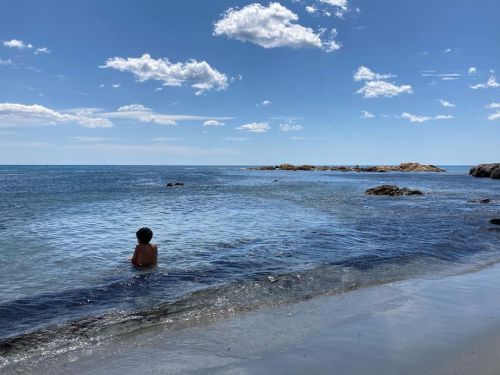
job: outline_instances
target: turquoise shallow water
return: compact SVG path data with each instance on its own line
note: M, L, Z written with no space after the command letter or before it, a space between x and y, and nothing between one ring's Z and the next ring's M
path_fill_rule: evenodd
M487 220L500 214L500 182L488 179L477 179L467 175L468 167L447 167L447 173L368 173L249 171L242 167L161 166L0 166L0 265L0 350L7 357L71 333L71 338L89 337L105 325L121 332L140 328L146 322L162 323L180 316L185 319L226 311L243 311L265 305L302 300L322 293L337 292L441 270L453 264L500 260L500 234ZM137 271L128 262L135 245L135 231L142 226L151 226L161 254L156 269ZM387 183L424 190L426 196L394 198L364 196L365 189ZM487 206L470 201L482 198L497 200ZM182 188L165 188L167 182L184 181Z

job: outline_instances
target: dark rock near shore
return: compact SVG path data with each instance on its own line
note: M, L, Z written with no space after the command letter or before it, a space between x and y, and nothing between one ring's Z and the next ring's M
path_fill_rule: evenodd
M405 188L401 188L395 185L382 185L377 187L366 190L366 195L375 195L398 196L419 195L423 195L422 191Z
M477 166L470 169L469 174L470 175L476 177L483 177L487 178L500 179L500 163L495 163L493 164L481 164Z
M276 170L291 171L328 171L351 172L375 172L379 173L388 172L445 172L445 170L433 165L424 165L417 163L402 163L398 166L375 166L361 167L357 165L353 167L349 166L324 166L302 165L283 164L275 166L265 166L253 168L253 170L268 171Z
M494 219L490 219L489 222L490 223L496 225L500 225L500 218L492 218Z

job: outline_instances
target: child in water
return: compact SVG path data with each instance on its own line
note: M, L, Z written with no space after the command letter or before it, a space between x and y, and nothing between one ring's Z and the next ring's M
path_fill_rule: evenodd
M131 263L136 266L151 266L157 264L157 256L158 254L157 245L153 244L149 244L153 236L153 232L147 227L143 227L136 232L136 236L138 240L138 244L135 249L133 256L131 259Z

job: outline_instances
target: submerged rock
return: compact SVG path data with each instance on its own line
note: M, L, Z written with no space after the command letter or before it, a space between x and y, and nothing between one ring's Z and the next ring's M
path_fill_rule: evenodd
M481 164L477 166L470 169L469 174L470 175L476 177L489 177L495 179L500 179L500 163L495 163L493 164Z
M492 218L494 219L490 219L489 222L490 223L496 225L500 225L500 218Z
M411 189L405 187L401 188L395 185L382 185L377 187L366 190L366 195L377 195L396 196L419 195L423 195L422 191Z

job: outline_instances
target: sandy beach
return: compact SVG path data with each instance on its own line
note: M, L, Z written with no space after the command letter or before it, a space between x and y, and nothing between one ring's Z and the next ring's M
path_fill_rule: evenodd
M500 367L499 347L500 339L500 264L457 275L415 279L362 289L339 295L322 297L296 304L266 309L214 322L191 323L168 330L156 329L129 335L92 349L43 360L29 371L36 373L176 374L193 373L252 374L301 374L305 373L330 374L498 374ZM7 368L5 373L13 373L21 368Z

